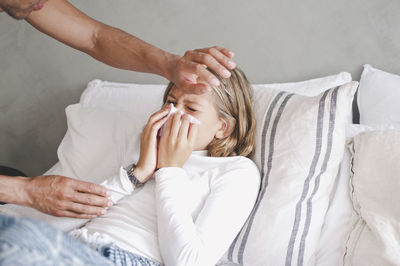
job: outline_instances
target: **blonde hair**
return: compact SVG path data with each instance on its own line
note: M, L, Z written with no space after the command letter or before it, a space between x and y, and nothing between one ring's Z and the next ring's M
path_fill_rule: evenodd
M236 67L236 68L230 71L232 75L228 78L222 78L212 70L207 69L219 79L221 85L212 87L213 91L217 97L216 104L219 111L220 118L231 121L233 117L236 121L233 129L229 135L220 139L213 139L207 147L210 156L217 157L237 156L238 155L249 157L253 154L255 134L255 119L251 103L252 95L252 89L243 71ZM171 81L164 92L163 102L164 104L167 100L168 95L174 85Z

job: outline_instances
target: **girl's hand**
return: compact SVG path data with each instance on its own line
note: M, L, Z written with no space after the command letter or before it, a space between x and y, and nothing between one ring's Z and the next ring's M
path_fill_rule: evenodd
M140 148L140 155L139 160L136 167L134 171L135 176L143 183L147 181L151 177L155 170L157 163L157 135L159 130L167 120L168 116L167 116L170 110L170 106L166 106L159 111L153 114L149 119L141 135Z
M197 125L189 123L189 118L187 114L183 116L181 125L179 125L182 116L180 112L176 112L172 118L167 121L164 133L161 137L159 143L158 155L157 168L170 167L182 167L189 157L194 149L194 145L197 133Z

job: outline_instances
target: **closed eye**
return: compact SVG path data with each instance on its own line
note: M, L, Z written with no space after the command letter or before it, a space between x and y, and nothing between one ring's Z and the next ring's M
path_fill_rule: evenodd
M187 107L188 110L192 112L196 112L198 110L192 109L194 108Z
M175 102L170 100L167 100L167 103L170 104L171 104L171 103L175 105Z

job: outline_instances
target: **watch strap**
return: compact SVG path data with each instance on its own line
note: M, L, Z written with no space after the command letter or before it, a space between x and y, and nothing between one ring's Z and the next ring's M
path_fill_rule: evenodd
M134 184L136 188L138 188L144 185L144 183L141 183L133 173L136 167L136 165L134 164L132 164L126 168L125 169L127 173L129 180Z

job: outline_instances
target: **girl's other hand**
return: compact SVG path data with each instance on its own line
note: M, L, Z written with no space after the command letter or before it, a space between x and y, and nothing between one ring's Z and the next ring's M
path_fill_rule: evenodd
M157 163L157 154L158 144L157 135L159 130L168 119L168 114L170 110L170 106L168 105L163 108L152 115L149 119L141 135L140 148L140 155L139 160L136 167L134 171L135 176L143 183L147 181L151 177L155 170Z
M170 167L182 167L187 160L191 154L193 150L197 132L197 125L189 123L189 116L186 114L182 116L179 111L173 115L172 119L168 119L166 124L164 133L161 137L159 143L157 166L157 168Z

